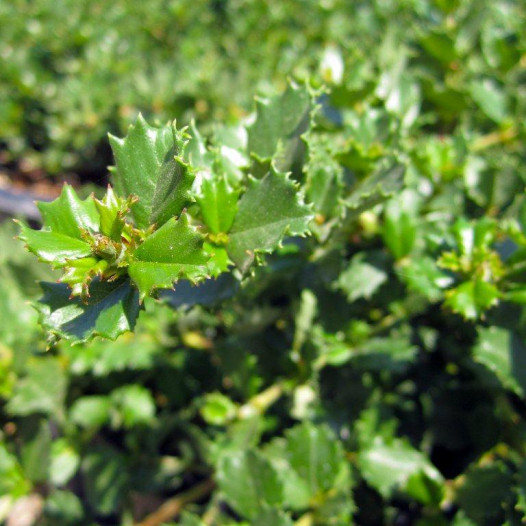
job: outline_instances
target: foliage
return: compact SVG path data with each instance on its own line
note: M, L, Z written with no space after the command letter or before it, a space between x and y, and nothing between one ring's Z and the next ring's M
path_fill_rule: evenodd
M40 231L21 222L18 234L33 254L54 268L53 274L11 239L11 224L2 229L2 311L10 325L1 328L0 363L1 430L0 459L0 512L7 516L26 497L39 498L38 524L98 524L269 525L514 525L526 521L526 432L524 323L526 236L524 177L523 31L520 4L456 2L344 3L337 1L278 8L272 16L304 21L320 11L320 28L304 33L290 29L290 49L301 50L302 37L311 46L299 68L313 60L312 84L292 82L278 95L261 94L251 115L205 123L152 125L139 116L125 137L110 136L115 162L105 197L80 199L69 185L55 202L39 204L43 221ZM240 77L293 70L262 62L261 69L235 55L247 69ZM43 281L44 295L35 302L49 345L25 299L37 299L34 278ZM264 56L276 44L278 25L268 24L269 39L258 48ZM250 6L236 23L238 28L266 8ZM278 53L267 59L289 61L290 55ZM197 92L220 99L219 91ZM225 14L239 4L226 1ZM241 55L256 50L248 42ZM322 78L329 89L316 88Z

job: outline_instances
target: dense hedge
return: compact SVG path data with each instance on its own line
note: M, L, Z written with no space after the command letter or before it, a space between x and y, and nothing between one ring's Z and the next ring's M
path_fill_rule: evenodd
M108 130L115 163L106 197L79 199L67 185L57 201L41 204L43 229L4 224L0 231L0 421L0 518L14 517L21 509L34 514L38 525L183 524L187 526L249 524L258 526L321 525L518 525L526 520L526 359L524 307L526 300L525 106L525 10L520 2L418 1L393 2L167 2L141 7L130 2L53 4L42 1L3 3L1 57L8 67L0 83L3 141L12 159L24 155L55 170L100 165ZM27 253L16 236L52 270Z

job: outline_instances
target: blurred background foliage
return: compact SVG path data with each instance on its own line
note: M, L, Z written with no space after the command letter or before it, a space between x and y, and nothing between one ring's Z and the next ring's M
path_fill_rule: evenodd
M23 510L39 525L151 525L175 522L188 526L250 524L258 526L319 525L520 525L526 520L526 352L524 341L526 214L525 210L526 8L523 2L458 0L344 1L154 0L147 2L12 1L0 3L0 142L3 167L11 172L76 173L82 182L104 182L111 159L106 132L121 135L139 112L160 122L176 117L180 126L194 119L213 146L232 145L231 131L252 118L253 95L269 96L284 90L289 78L329 88L320 100L317 133L308 137L305 192L318 213L309 244L293 239L231 295L227 285L204 298L188 287L160 302L148 302L135 335L81 345L48 342L29 303L41 294L35 281L54 277L12 238L17 230L7 221L0 230L0 519L13 526ZM405 188L385 205L340 223L342 201L351 209L353 196L340 195L341 181L366 179L395 150L406 161Z

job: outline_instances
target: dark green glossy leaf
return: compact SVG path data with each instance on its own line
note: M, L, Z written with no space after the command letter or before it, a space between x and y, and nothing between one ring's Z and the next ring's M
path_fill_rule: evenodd
M77 238L48 230L34 230L20 222L21 232L18 238L26 243L27 248L33 253L42 261L49 263L56 267L65 266L69 260L73 260L90 256L92 252L91 246L88 243Z
M65 184L59 197L50 203L44 202L38 202L38 207L42 215L44 226L48 229L56 233L73 238L82 239L82 230L95 231L99 231L99 215L91 196L84 200L79 199L73 188L69 185Z
M227 248L229 256L242 271L246 272L253 261L257 252L269 252L276 248L286 235L305 235L308 231L308 224L312 218L311 209L304 204L296 186L285 174L281 174L273 170L260 180L251 179L249 187L240 200L238 210L229 234L229 242Z
M139 289L141 300L156 288L171 288L175 282L181 279L186 279L194 283L209 276L207 264L210 257L203 251L203 236L193 227L188 224L188 217L184 214L178 219L172 218L145 240L134 253L134 257L129 266L129 275Z
M183 152L185 145L185 134L175 128L175 123L159 128L149 126L142 116L139 116L135 124L130 126L127 136L122 139L110 135L110 141L117 166L113 177L115 187L119 194L125 198L133 194L139 200L132 208L132 214L138 228L146 228L155 222L159 227L172 217L179 214L190 199L190 190L195 176L190 166L183 161Z
M139 301L139 293L130 283L129 279L123 278L114 282L103 282L96 280L91 284L89 300L84 304L79 298L70 298L70 288L63 284L45 283L41 284L44 291L44 295L36 306L41 314L41 322L46 329L55 334L76 343L84 341L94 336L100 336L111 339L116 339L122 333L133 329L141 307Z

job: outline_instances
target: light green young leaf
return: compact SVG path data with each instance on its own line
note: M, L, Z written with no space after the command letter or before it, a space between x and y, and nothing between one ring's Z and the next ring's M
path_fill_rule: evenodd
M229 505L240 514L249 519L254 519L269 506L281 506L283 495L282 485L275 470L268 460L257 451L236 451L227 453L220 459L217 471L217 478L218 484Z
M190 191L195 175L190 167L183 159L186 137L183 131L177 130L174 123L158 128L150 126L140 115L135 124L130 126L127 136L121 139L110 135L110 143L115 157L116 165L113 179L117 193L126 198L132 194L139 199L132 207L132 214L138 228L145 228L155 223L160 226L173 216L180 214L184 207L190 201Z
M246 272L253 261L257 252L269 252L276 248L286 235L305 235L308 231L308 225L312 217L311 208L304 204L296 185L288 179L286 175L273 170L260 180L252 179L247 190L240 200L238 210L231 229L228 234L230 239L227 248L229 256L242 272Z
M172 287L174 283L181 279L186 279L195 283L207 277L209 273L207 265L210 257L203 249L203 236L197 232L195 228L188 225L188 217L184 214L178 219L172 218L143 242L135 252L129 266L129 276L138 287L141 300L155 289Z
M44 295L36 306L41 315L41 324L50 332L69 340L73 343L79 343L87 340L94 336L99 336L114 339L122 333L133 329L141 307L139 301L139 294L126 277L113 282L94 280L90 287L90 296L85 304L78 297L70 298L71 291L65 284L47 283L41 283Z
M498 301L501 295L496 286L492 284L479 279L464 282L456 288L445 291L446 297L444 305L450 308L452 311L461 315L466 319L474 320L478 318L488 309L495 305Z
M239 195L239 191L232 189L223 175L215 178L211 177L203 177L198 193L195 198L200 207L204 222L213 234L226 233L231 227L237 212L237 203Z

